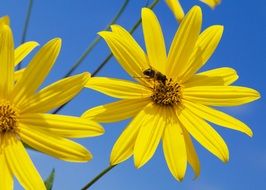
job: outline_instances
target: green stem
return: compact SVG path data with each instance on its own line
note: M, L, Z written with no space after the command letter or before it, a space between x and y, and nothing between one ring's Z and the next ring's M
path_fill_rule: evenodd
M116 166L118 165L114 165L112 166L111 164L110 166L106 168L99 174L93 179L82 188L81 190L86 190L90 187L102 177L112 169Z
M98 67L91 75L93 77L102 69L113 56L112 52L111 54L110 52L109 54L105 59Z
M29 23L31 15L33 3L33 0L29 0L29 4L27 12L26 19L24 25L24 27L21 40L21 44L25 42L28 28ZM18 66L18 71L21 67L21 63L19 63Z
M70 76L76 69L84 60L87 56L93 49L97 44L101 38L97 35L97 37L90 43L88 47L85 51L71 68L68 73L64 76L64 78ZM111 21L104 29L104 30L108 30L110 26L110 25L114 24L117 20L122 14L126 8L128 3L129 3L129 0L125 0L124 4L122 6L119 11L116 15Z

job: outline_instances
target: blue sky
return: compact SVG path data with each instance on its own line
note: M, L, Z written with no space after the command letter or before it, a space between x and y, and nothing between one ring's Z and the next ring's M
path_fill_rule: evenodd
M106 190L110 189L121 190L149 189L158 190L164 189L195 190L232 190L239 189L243 190L260 189L265 188L266 172L266 142L265 138L266 130L265 104L266 58L266 18L265 13L266 5L264 0L257 0L256 2L235 0L235 1L224 0L222 4L214 11L205 5L196 0L181 0L186 11L195 4L202 6L204 18L203 28L215 24L222 24L225 28L224 35L218 48L208 63L202 70L207 70L213 68L228 66L236 69L240 77L236 84L255 88L261 92L262 98L253 103L238 107L221 109L245 122L253 129L254 137L250 138L237 132L214 126L224 138L230 150L230 161L225 165L195 142L196 147L201 163L201 176L194 181L192 171L189 167L186 176L182 183L177 182L171 175L167 168L160 145L152 160L142 168L138 170L134 168L132 158L115 168L91 188L91 190ZM72 1L51 0L47 1L34 1L33 11L28 30L27 40L34 40L42 44L54 37L61 37L63 41L62 51L53 69L45 82L44 86L61 78L79 57L89 44L96 36L98 31L102 30L111 19L122 4L123 0L84 1L80 0ZM79 189L108 165L109 156L112 146L126 125L128 121L103 125L107 131L102 137L76 140L93 152L94 158L91 162L81 164L64 162L37 152L29 151L32 159L44 179L47 177L52 168L56 168L56 176L54 186L54 190L74 190ZM9 15L11 19L11 24L15 38L16 46L20 43L28 2L11 0L7 1L1 0L0 15ZM85 89L59 113L80 116L86 109L114 100L99 93ZM155 9L163 28L168 48L178 25L173 16L162 0ZM75 73L86 71L93 72L110 51L102 40L86 59ZM131 0L123 16L116 22L129 30L140 16L141 7L145 5L145 0ZM112 58L107 66L102 69L98 76L107 76L121 78L130 78ZM143 36L140 28L134 35L138 42L143 46ZM15 189L22 189L17 182ZM29 62L28 57L24 63Z

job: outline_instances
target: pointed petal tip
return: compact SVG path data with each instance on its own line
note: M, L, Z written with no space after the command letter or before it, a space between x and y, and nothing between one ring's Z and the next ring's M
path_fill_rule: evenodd
M61 45L62 43L62 39L57 37L57 38L52 39L51 41L57 45Z
M87 150L85 154L84 155L83 160L82 158L81 162L87 162L93 159L93 155Z
M185 170L181 171L179 168L179 171L171 172L173 177L179 182L182 182L184 179L186 172L186 168L185 166Z
M141 18L144 19L146 18L144 17L150 17L155 15L156 18L156 16L154 12L152 12L154 11L148 8L144 7L143 9L142 7L141 14Z
M193 6L186 15L185 17L190 17L187 15L192 15L190 16L194 15L194 16L198 21L201 25L202 21L202 11L200 7L196 5L197 6ZM184 20L183 18L182 21Z
M30 41L26 43L32 43L30 44L34 47L36 47L40 45L38 42L34 41Z
M227 148L226 154L222 156L224 157L221 159L223 163L228 163L229 161L229 152Z
M250 88L250 94L249 98L250 96L250 101L248 102L252 102L257 100L261 98L261 96L260 92L257 91L257 90Z
M61 38L55 37L57 38L54 38L48 41L42 48L46 47L47 48L55 48L58 52L58 54L61 48L62 42Z
M86 84L91 77L91 73L89 72L85 72L83 73L82 73L84 81L83 79L84 82L83 83L85 86Z
M229 162L229 158L225 158L223 161L224 164L225 162L225 164Z
M200 6L196 5L192 7L190 11L194 12L198 14L202 15L202 10Z
M142 164L140 159L136 159L136 155L134 153L133 157L134 165L136 169L138 169L142 167L143 163Z
M211 29L215 31L216 32L223 33L224 29L224 26L222 25L213 25L208 28Z
M116 27L120 27L120 25L116 24L112 24L110 27L112 32L114 32L113 29L114 31Z
M260 92L259 92L255 90L254 89L257 99L261 98L261 96Z
M184 176L177 176L177 180L180 182L182 182L184 178Z
M105 133L105 130L100 124L98 128L97 127L98 131L97 130L99 136L100 135L101 135Z
M177 174L177 175L172 176L179 182L182 182L184 179L184 175Z
M38 46L40 46L40 44L38 42L34 41L28 41L24 43L20 45L19 46L19 47L23 45L24 45L28 44L26 45L30 46L34 48Z
M253 132L249 127L245 133L247 135L251 138L252 138L254 134L253 133Z
M152 10L146 7L145 7L141 9L141 13L142 15L146 13L147 12L152 12Z
M134 164L136 169L139 169L147 163L145 162L144 162L143 158L142 160L140 159L136 159L136 157L134 154Z
M140 163L136 163L134 164L136 169L139 169L144 165Z
M0 20L0 24L10 25L10 19L8 15L1 17Z
M85 73L84 71L84 76L87 77L91 78L89 77L91 77L91 73L86 71Z
M98 35L105 39L105 38L111 34L113 32L107 31L101 31L97 33Z

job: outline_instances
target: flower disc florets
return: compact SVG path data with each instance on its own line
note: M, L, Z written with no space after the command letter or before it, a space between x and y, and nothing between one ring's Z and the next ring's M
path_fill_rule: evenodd
M13 108L11 104L6 102L2 102L1 104L0 102L0 133L11 132L16 132L17 126L16 118L17 116L16 110Z
M155 81L154 84L153 90L153 94L151 97L151 98L155 103L160 105L171 106L179 103L180 101L180 87L178 83L172 81L172 79L167 79L164 84L162 81Z

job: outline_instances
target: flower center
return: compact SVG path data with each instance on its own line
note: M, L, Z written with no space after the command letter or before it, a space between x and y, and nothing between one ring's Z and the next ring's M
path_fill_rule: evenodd
M159 80L154 81L153 94L151 97L151 98L156 104L168 106L174 105L179 103L180 101L180 87L178 83L172 81L172 79L168 79L164 82L163 82Z
M9 103L5 102L6 103L0 103L0 133L11 132L16 132L17 128L17 124L16 119L17 115L15 110Z

